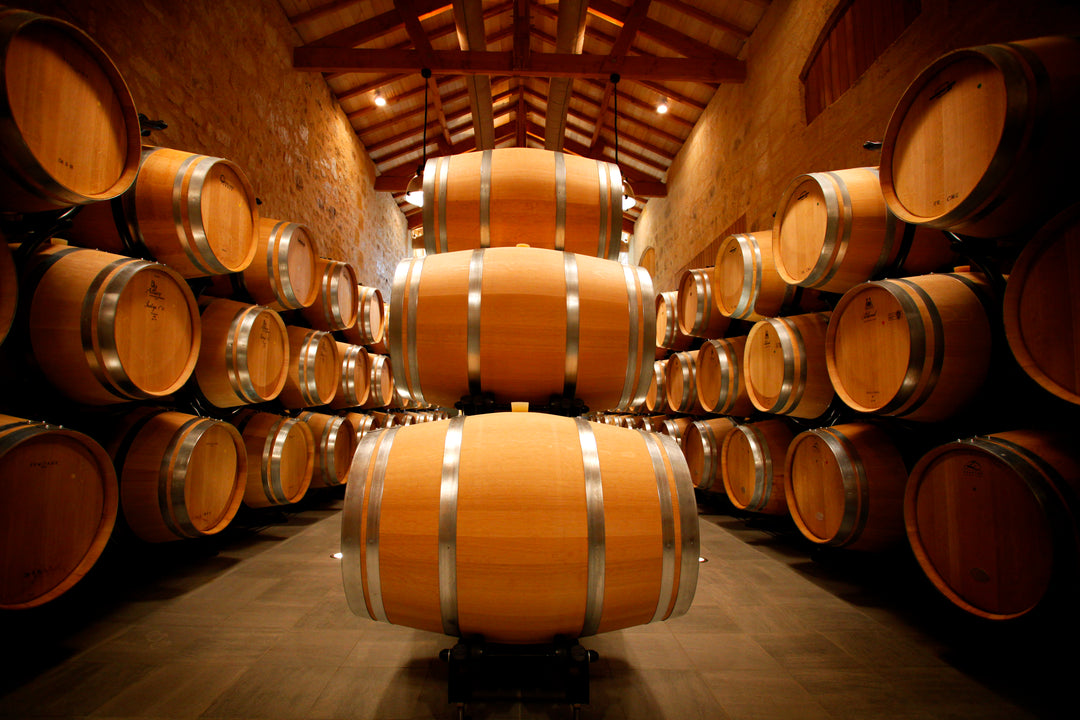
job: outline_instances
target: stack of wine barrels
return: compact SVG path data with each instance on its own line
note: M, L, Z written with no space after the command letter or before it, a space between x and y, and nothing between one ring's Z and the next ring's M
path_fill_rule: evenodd
M166 542L220 534L244 506L260 508L298 503L311 487L344 484L353 451L373 422L361 409L389 406L393 384L385 354L382 296L377 289L360 286L355 269L342 259L320 257L319 241L303 223L263 217L246 170L232 160L163 145L140 145L140 122L125 82L105 52L83 31L56 18L2 8L5 152L0 160L0 209L5 219L0 254L0 364L8 380L0 397L0 464L8 542L0 550L4 608L28 608L57 598L88 572L108 542Z
M657 300L648 271L616 262L621 236L621 178L616 165L546 151L516 148L434 159L424 169L425 250L398 264L389 303L387 338L399 401L460 408L464 414L419 425L401 413L376 417L383 427L362 437L348 476L342 538L345 592L352 611L365 618L499 643L548 643L560 635L574 638L679 616L689 608L697 582L698 542L695 498L687 466L674 438L644 430L635 411L644 404L656 377Z

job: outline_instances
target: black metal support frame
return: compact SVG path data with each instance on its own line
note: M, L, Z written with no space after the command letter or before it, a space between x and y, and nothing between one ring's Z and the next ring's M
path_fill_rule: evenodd
M580 706L589 703L589 663L599 660L596 651L584 649L575 638L557 637L551 643L518 645L489 643L482 638L460 639L454 647L442 650L439 657L448 663L448 702L458 704L458 718L464 718L465 703L481 701L524 701L566 703L572 704L575 718L579 716Z

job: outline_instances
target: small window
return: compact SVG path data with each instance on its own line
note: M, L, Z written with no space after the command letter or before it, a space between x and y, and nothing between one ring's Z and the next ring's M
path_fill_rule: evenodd
M842 0L825 26L800 76L805 88L806 119L808 124L853 85L885 49L896 40L906 27L911 24L921 11L921 0Z

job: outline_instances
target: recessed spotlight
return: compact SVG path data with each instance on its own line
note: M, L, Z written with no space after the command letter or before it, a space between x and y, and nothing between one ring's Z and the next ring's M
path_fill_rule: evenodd
M659 114L665 114L669 111L669 106L668 101L664 98L656 107L656 112Z
M340 552L336 552L331 555L332 558L337 560L341 560L343 556L344 555Z
M387 105L387 101L385 97L380 92L376 92L374 96L374 101L375 105L379 107L383 107Z

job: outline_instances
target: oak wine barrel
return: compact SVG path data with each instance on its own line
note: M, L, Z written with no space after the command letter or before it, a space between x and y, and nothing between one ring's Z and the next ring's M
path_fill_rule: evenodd
M905 221L946 229L972 237L1003 237L1038 226L1075 200L1078 185L1074 171L1080 160L1080 149L1072 142L1053 142L1050 138L1069 138L1075 129L1077 107L1080 103L1080 39L1062 36L964 48L943 55L923 70L909 86L893 110L885 132L881 154L881 184L885 199L893 213Z
M617 164L535 148L502 148L428 159L424 169L423 238L427 254L500 247L513 247L522 242L537 247L617 260L622 244L622 178Z
M696 379L696 353L690 352L679 352L671 355L667 360L665 366L665 391L667 399L667 407L674 412L692 414L703 414L704 411L698 398Z
M6 540L0 544L0 609L11 610L35 607L59 597L77 583L98 560L113 530L118 510L117 480L111 459L98 443L82 433L44 423L0 414L0 523Z
M743 368L747 392L754 407L764 412L787 415L802 418L816 418L826 411L835 395L825 361L826 345L825 341L831 313L822 312L762 320L754 325L747 337L744 351Z
M1060 214L1027 243L1012 267L1005 290L1003 313L1005 333L1010 348L1020 367L1043 388L1054 395L1073 404L1080 404L1080 327L1076 324L1080 315L1080 281L1077 277L1077 270L1080 266L1080 205L1075 205Z
M356 345L369 346L374 346L384 338L386 326L385 306L380 289L360 285L357 289L358 297L358 309L356 322L350 327L344 329L341 333L341 337L348 342Z
M934 271L949 265L955 258L948 239L941 231L899 222L889 209L882 194L876 166L798 175L783 193L775 216L772 239L775 267L780 277L787 283L829 292L843 292L858 284L875 278L886 272L890 275L916 275Z
M289 369L285 384L278 397L285 408L302 408L328 405L335 397L341 376L342 365L336 342L331 334L327 332L292 326L285 326L289 343Z
M356 444L358 445L365 435L373 430L378 429L376 424L375 419L372 415L358 412L345 412L340 415L348 419L356 431Z
M674 417L666 417L661 421L660 432L674 439L681 449L687 428L694 422L694 418L683 416L678 416Z
M796 287L787 283L777 271L773 253L772 230L760 230L750 233L729 235L718 246L712 278L712 292L721 314L733 318L756 321L768 317L778 316L795 293Z
M386 355L369 354L371 368L369 382L369 392L368 399L360 407L364 409L383 408L387 407L393 402L396 395L396 386L392 372L392 367L389 359Z
M961 440L942 445L925 454L912 469L905 491L904 512L907 535L918 562L934 586L953 604L978 617L996 620L1016 619L1033 611L1052 595L1058 581L1075 584L1080 546L1078 524L1080 513L1080 459L1073 434L1020 430Z
M439 254L404 260L397 266L391 298L389 334L394 379L404 397L450 407L467 395L492 393L496 402L550 403L552 396L576 398L595 409L625 409L637 404L647 393L654 355L655 296L648 273L641 269L598 258L529 247L500 248Z
M244 441L235 427L226 422L169 410L143 408L129 414L106 446L114 460L120 480L120 502L125 521L137 537L148 542L162 542L207 536L221 532L236 515L244 494L248 460Z
M0 209L19 213L45 211L108 200L125 192L135 180L139 168L140 126L132 96L114 63L94 40L80 29L59 19L12 8L1 8L0 13L0 130L4 151L0 157Z
M311 431L314 442L314 469L311 481L311 487L331 487L343 484L348 480L349 465L357 445L356 429L349 418L308 411L303 411L296 418L306 424Z
M341 359L341 367L337 391L329 404L333 409L343 409L361 407L367 400L370 392L371 370L371 364L369 355L366 349L361 346L337 342L338 355Z
M299 502L307 492L313 475L315 452L314 438L307 424L299 420L270 413L244 410L231 420L243 438L248 460L242 504L254 508L271 507Z
M715 268L706 268L688 269L681 275L677 297L677 309L679 329L685 334L693 337L714 338L722 337L730 323L730 319L721 312L713 292L713 277Z
M906 539L903 516L903 500L908 471L899 448L887 432L872 423L858 422L804 431L795 436L787 450L784 484L790 515L803 536L816 544L870 551L890 549L903 544Z
M71 399L93 406L170 396L184 385L195 369L201 343L199 310L194 295L182 277L165 265L87 249L51 244L40 247L28 261L27 287L32 293L29 321L31 344L36 362L50 383Z
M257 303L279 310L288 310L308 307L314 303L319 291L317 271L318 247L307 226L298 223L260 217L257 226L256 254L253 260L240 274L241 285Z
M224 408L269 401L277 397L285 385L289 366L289 342L285 324L274 310L263 306L246 304L222 298L202 297L199 301L201 311L201 343L194 375L200 392L214 406Z
M186 278L202 277L242 272L254 261L258 244L258 213L254 191L244 171L233 161L169 148L144 147L136 181L125 194L109 203L95 203L78 214L66 237L82 245L116 253L138 254L143 247L156 260L170 266Z
M315 278L318 289L314 302L301 309L301 313L313 328L325 331L345 330L356 325L359 305L359 293L356 272L352 265L346 262L324 258L317 258L315 268Z
M482 635L489 643L549 643L558 635L577 638L680 616L690 607L697 582L699 546L697 508L687 466L674 442L659 435L541 413L493 413L380 431L365 436L352 463L342 519L343 574L347 600L353 612L365 618L456 636Z
M774 515L788 515L788 502L785 492L785 461L787 452L794 435L787 421L778 418L735 426L724 438L721 450L721 475L727 496L735 507L755 513Z
M753 413L755 409L747 390L743 365L747 336L737 336L723 339L707 340L696 353L696 387L700 406L707 412L731 416L744 417Z
M838 396L854 410L929 422L942 420L957 413L976 395L988 376L992 342L992 329L988 318L989 286L983 276L971 273L950 273L868 282L851 289L841 298L833 312L826 338L826 359L829 376Z
M645 400L645 407L648 412L661 412L666 410L667 406L666 381L666 369L667 359L654 361L654 371Z
M724 417L699 420L691 423L684 432L682 446L691 477L696 487L703 490L711 490L715 492L723 492L723 486L720 460L723 442L727 434L736 427L737 422L730 418Z
M687 350L691 345L694 339L682 331L678 318L678 291L669 291L658 294L656 298L656 344L658 348L665 348L676 351Z

